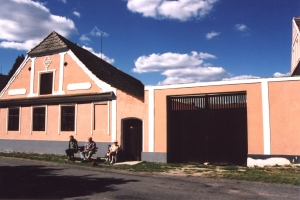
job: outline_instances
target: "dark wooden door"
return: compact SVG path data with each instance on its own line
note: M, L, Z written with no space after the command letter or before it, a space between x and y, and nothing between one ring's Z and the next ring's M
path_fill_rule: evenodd
M208 162L218 164L234 164L245 165L247 157L247 114L246 93L209 94L199 95L179 96L167 97L167 121L168 125L167 154L167 162Z

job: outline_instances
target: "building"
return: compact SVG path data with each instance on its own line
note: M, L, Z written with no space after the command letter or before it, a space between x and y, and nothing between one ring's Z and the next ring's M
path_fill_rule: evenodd
M291 67L291 74L294 75L300 75L300 38L300 17L295 17L293 18L292 27L292 50Z
M300 77L296 76L292 77L270 78L209 82L160 86L150 86L144 87L141 82L117 69L94 55L69 41L58 34L54 32L48 36L36 47L30 51L24 61L11 78L7 81L0 94L0 121L5 125L0 127L0 151L17 151L51 153L63 154L70 134L83 144L88 136L92 136L99 148L97 155L102 157L108 144L117 139L121 145L125 160L139 160L155 162L207 162L219 164L233 164L253 166L259 166L281 164L300 163L300 124L297 119L300 113L300 96L298 90L300 86ZM299 61L299 24L300 18L293 18L292 75L298 75Z
M135 123L141 124L141 120L144 116L144 85L138 80L130 76L66 39L53 31L38 45L30 51L23 62L8 81L4 75L1 80L7 81L0 94L0 120L2 124L0 128L1 140L1 150L33 152L62 153L66 147L66 141L69 135L75 135L76 140L85 142L90 135L96 141L100 152L104 152L112 140L122 140L117 133L121 127L119 123L124 122L124 126L130 126Z

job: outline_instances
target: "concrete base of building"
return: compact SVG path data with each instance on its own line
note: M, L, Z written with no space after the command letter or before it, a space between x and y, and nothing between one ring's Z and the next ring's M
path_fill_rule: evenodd
M290 155L253 155L249 154L247 160L247 166L250 167L259 167L270 166L283 165L300 164L300 156Z
M142 152L142 161L153 162L157 162L166 163L167 161L167 153L161 152Z
M35 153L52 154L61 155L65 155L65 151L68 147L68 141L54 141L32 140L5 140L1 139L0 142L0 151L5 152L16 152ZM97 153L92 156L95 157L104 157L109 144L113 144L110 142L96 142L96 146L98 147ZM83 146L86 142L84 141L78 141L78 146ZM75 155L79 157L79 152Z

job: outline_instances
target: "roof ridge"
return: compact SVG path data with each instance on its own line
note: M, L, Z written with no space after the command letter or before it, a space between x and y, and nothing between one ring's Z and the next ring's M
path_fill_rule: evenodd
M30 56L38 56L55 52L61 51L65 51L67 46L61 39L62 37L57 32L53 31L45 37L39 44L30 50L27 54Z

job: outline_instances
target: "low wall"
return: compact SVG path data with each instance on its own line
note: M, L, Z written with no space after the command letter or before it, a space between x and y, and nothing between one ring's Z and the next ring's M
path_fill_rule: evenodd
M68 147L68 141L52 141L32 140L0 140L0 151L13 152L18 152L35 153L54 154L61 155L65 155L65 151ZM112 144L108 142L96 142L96 146L98 147L98 150L94 157L104 157L109 144ZM84 141L78 141L78 146L83 146L86 142Z
M166 163L167 161L167 153L157 152L142 152L142 161L153 162L157 162Z

